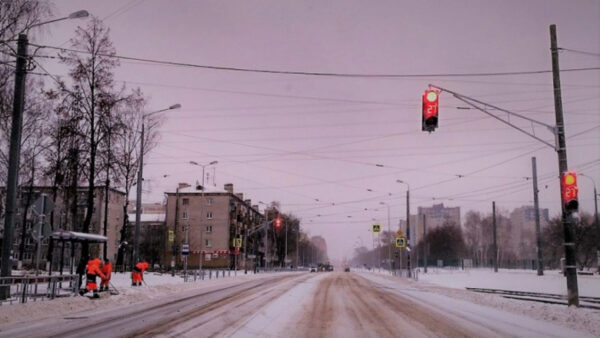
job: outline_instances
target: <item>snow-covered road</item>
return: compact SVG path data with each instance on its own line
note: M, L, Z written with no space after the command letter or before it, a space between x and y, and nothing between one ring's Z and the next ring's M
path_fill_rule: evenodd
M439 293L437 288L430 290L412 281L372 274L336 272L330 273L305 273L268 274L249 278L225 281L182 291L129 305L122 305L82 313L60 314L43 319L9 325L0 325L0 336L21 337L43 337L47 336L76 337L157 336L188 337L226 336L231 337L439 337L585 337L594 335L546 320L542 320L457 297L452 293L445 295ZM90 302L109 302L110 298Z

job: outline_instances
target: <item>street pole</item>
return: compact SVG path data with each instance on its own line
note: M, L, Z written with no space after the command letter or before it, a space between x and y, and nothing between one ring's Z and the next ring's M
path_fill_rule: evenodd
M391 263L392 261L392 237L390 221L390 206L387 204L386 203L387 209L387 213L388 231L390 240L388 244L388 261L390 272L392 269Z
M287 252L288 246L288 226L286 221L285 228L285 249L283 266L285 269L287 262L287 256L288 250Z
M493 258L494 272L498 273L498 256L497 237L496 216L496 212L495 201L493 201L492 204L492 216L493 238Z
M410 241L410 194L409 189L407 189L406 196L407 221L407 240L409 248L409 250L407 250L407 261L408 277L410 278L412 277L411 266L411 262Z
M426 216L427 215L423 214L423 232L424 230L423 238L423 242L424 250L423 248L424 258L424 273L427 273L428 260L427 259L427 252L428 248L426 226Z
M23 112L25 97L25 87L28 40L26 34L19 34L18 41L15 81L13 103L11 133L7 179L6 197L5 206L5 218L1 262L0 277L6 277L11 276L12 264L12 248L15 218L17 211L17 203L16 201L17 193L21 138L22 132ZM0 299L6 299L10 297L10 286L0 286Z
M299 244L300 228L300 224L298 221L298 227L296 237L296 270L298 269L299 263Z
M185 243L188 247L188 254L184 255L183 254L184 264L184 281L187 281L187 261L189 253L189 230L190 226L189 221L189 213L188 215L188 219L186 227L185 242ZM187 212L187 207L186 209L186 214Z
M109 128L108 135L108 158L106 170L105 192L104 218L103 231L103 235L107 238L108 218L108 209L110 181L109 176L110 167L111 143L111 133ZM103 244L103 260L107 260L108 256L107 255L107 240Z
M559 180L562 180L562 176L568 169L567 154L562 106L562 101L560 79L559 60L556 30L556 25L552 24L550 27L550 32L552 63L555 112L556 126L556 136L558 143L557 149L559 169ZM563 185L560 184L562 215L562 220L564 237L565 257L566 263L565 268L565 272L567 280L568 300L568 305L579 306L578 284L577 279L574 236L573 231L573 218L572 211L566 209L562 202L563 190Z
M596 230L596 234L597 262L596 261L598 271L600 274L600 225L598 213L597 195L598 197L597 190L595 180L591 177L587 175L583 174L580 175L583 177L585 177L591 180L593 184L594 188L594 205L595 209L594 218L594 225Z
M172 248L172 257L171 262L172 268L171 274L174 278L177 262L176 263L177 252L177 228L179 220L179 194L180 184L176 189L175 219L174 222L174 238Z
M265 266L265 272L268 268L268 211L265 205L265 258L265 263L264 268Z
M533 183L534 203L535 217L536 229L536 233L537 265L537 275L542 277L543 273L542 244L540 224L539 205L538 193L537 174L536 157L532 157L532 169Z
M138 260L139 250L140 222L141 222L142 194L143 165L144 146L145 134L145 118L142 114L142 126L140 144L140 149L137 180L136 195L136 219L134 237L134 244L133 253L130 266L133 271L134 266Z

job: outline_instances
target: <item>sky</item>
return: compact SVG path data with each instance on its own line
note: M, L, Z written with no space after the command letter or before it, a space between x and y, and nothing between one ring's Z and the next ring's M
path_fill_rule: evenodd
M178 182L202 181L201 168L188 163L219 163L207 169L209 183L221 188L226 183L233 183L235 192L241 192L254 203L279 201L282 210L300 218L306 231L326 238L331 258L349 257L356 245L371 245L370 223L377 221L388 227L388 207L392 231L406 214L405 194L408 182L411 192L411 213L435 203L460 207L463 216L469 209L490 214L493 200L502 212L533 203L531 157L537 157L541 208L549 208L551 217L560 212L557 154L553 149L478 111L463 109L466 105L447 93L441 93L439 127L433 134L421 131L421 96L430 83L549 124L555 124L551 73L493 76L445 76L441 75L551 70L549 25L556 24L560 51L561 70L600 66L600 1L376 1L199 1L119 0L91 1L55 0L54 15L59 18L82 8L105 21L118 55L199 65L282 71L352 74L424 75L408 77L357 77L275 74L161 65L136 61L122 61L114 73L118 84L141 89L149 98L148 111L155 111L179 102L183 108L167 112L157 147L145 158L143 202L162 202L164 192L174 190ZM581 211L593 212L593 180L600 184L600 70L562 71L561 78L569 168L589 177L579 177ZM77 26L86 24L80 19L49 24L31 34L30 42L67 48ZM551 143L554 137L547 129L513 117L509 121ZM47 71L65 77L68 71L54 59L42 59Z

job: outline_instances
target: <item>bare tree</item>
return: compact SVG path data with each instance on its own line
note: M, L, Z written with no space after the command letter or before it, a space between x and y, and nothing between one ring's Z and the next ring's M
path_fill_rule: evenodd
M126 248L123 244L127 242L131 242L129 236L129 223L127 210L130 202L129 197L132 188L136 181L136 176L139 168L141 128L143 122L142 118L146 105L147 101L140 89L135 89L118 107L115 115L118 115L122 127L115 137L112 155L112 160L115 166L115 173L114 175L117 186L122 188L125 193L125 202L123 206L123 223L120 235L120 244L117 259L117 265L123 265L123 255ZM156 145L159 137L158 128L162 121L160 115L154 115L145 121L146 123L144 146L144 152L147 153L153 149Z
M107 134L107 125L113 123L109 120L111 111L120 100L119 93L114 91L113 71L118 65L118 61L114 56L116 52L109 38L109 31L98 18L92 18L86 28L77 28L71 43L73 48L84 53L69 52L60 56L61 62L71 67L69 74L72 84L68 90L65 85L60 88L65 102L79 123L73 132L80 135L82 142L80 150L85 159L84 168L87 182L86 211L82 227L82 232L89 232L94 208L94 199L95 181L98 177L99 169L98 156L99 148ZM86 242L82 247L82 258L78 267L78 272L82 273L86 261L89 256L89 247Z

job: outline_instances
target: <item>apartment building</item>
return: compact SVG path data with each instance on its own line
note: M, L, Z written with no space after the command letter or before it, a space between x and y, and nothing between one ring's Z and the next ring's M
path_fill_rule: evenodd
M519 259L536 259L536 233L535 210L534 206L522 206L513 210L510 215L511 225L510 243L512 244L512 249ZM540 228L541 230L548 225L549 219L549 210L546 208L539 209L540 221Z
M52 231L64 230L81 232L87 209L87 187L78 187L76 195L69 189L57 189L55 192L51 186L36 186L30 187L22 186L17 197L17 204L19 208L15 221L15 230L13 236L13 249L15 260L27 265L33 264L35 257L35 242L32 237L33 225L39 222L39 218L32 209L33 204L43 194L47 195L49 200L54 200L52 217L47 215L46 219ZM120 238L120 232L123 222L123 207L125 200L125 194L118 190L112 188L108 189L108 213L106 233L107 241L107 258L116 259ZM94 190L94 207L90 224L89 233L104 235L105 205L105 187L97 186ZM102 257L104 249L103 244L90 244L90 254ZM44 239L42 243L42 262L45 262L48 240ZM5 188L1 188L0 193L3 206L4 204ZM4 224L3 214L0 221ZM55 261L59 255L54 255ZM74 255L79 256L78 250ZM70 252L68 246L66 252Z
M225 184L223 190L207 187L180 184L176 191L166 192L166 223L169 234L167 238L164 259L166 265L175 264L177 268L181 268L183 261L181 250L185 243L190 248L187 257L187 268L232 268L235 264L239 268L252 268L256 265L262 266L264 262L263 232L255 230L262 224L264 217L259 211L257 205L252 205L249 199L244 200L243 193L234 193L233 184ZM233 244L233 238L242 238L242 247L238 249Z
M418 207L417 215L410 215L410 245L415 246L419 241L423 239L424 233L424 221L428 232L429 231L445 224L454 224L458 226L461 226L460 211L460 207L444 207L443 203L435 204L431 207ZM402 219L399 223L399 229L403 231L406 236L407 230L406 221Z

